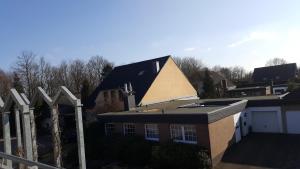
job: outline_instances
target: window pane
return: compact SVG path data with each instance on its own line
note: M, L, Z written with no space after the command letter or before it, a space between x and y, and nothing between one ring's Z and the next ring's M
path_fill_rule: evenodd
M105 133L107 136L111 136L115 131L115 125L112 123L106 123L105 126Z
M146 139L155 140L159 140L159 132L157 124L145 124L145 137Z
M134 136L135 134L135 125L133 124L125 124L123 125L124 129L124 135L127 136Z
M180 125L170 125L171 134L171 138L175 140L183 140L182 130Z
M184 133L185 141L197 142L197 139L196 130L195 126L188 125L190 126L184 126Z

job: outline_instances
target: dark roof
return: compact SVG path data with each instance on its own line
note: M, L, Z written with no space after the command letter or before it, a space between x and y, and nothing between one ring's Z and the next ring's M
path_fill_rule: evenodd
M105 90L123 88L124 84L130 82L132 85L133 90L135 94L136 103L139 104L141 100L155 79L158 74L158 73L154 72L154 65L158 60L160 67L161 68L162 68L166 62L171 56L164 56L166 57L162 57L144 61L120 66L114 68L112 71L95 90L91 95L88 102L87 107L91 108L95 106L95 101L100 91Z
M284 102L287 103L298 103L299 105L300 101L300 89L298 89L296 90L292 92L291 92L284 97Z
M271 81L279 81L286 82L290 79L295 78L297 74L297 67L296 63L289 63L291 64L286 64L273 66L256 68L254 70L252 78L254 82L258 82Z

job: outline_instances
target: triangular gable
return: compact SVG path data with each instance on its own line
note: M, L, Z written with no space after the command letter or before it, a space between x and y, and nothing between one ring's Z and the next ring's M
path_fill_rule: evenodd
M139 104L140 105L145 105L155 103L172 100L188 98L195 98L197 97L197 93L196 91L183 73L179 68L171 57L170 57L162 68L158 75L151 85L151 86L144 96Z

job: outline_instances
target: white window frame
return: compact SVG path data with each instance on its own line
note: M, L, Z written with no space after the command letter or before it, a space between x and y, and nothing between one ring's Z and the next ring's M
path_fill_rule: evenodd
M159 141L159 129L157 124L145 124L145 139L148 140L155 141ZM157 135L157 137L152 137L149 135L148 134L149 129L150 131L151 129L153 133L154 131L154 135Z
M124 136L135 136L136 134L136 125L133 123L124 123L123 126L123 132ZM129 128L127 127L132 126L133 126L134 133L129 134L129 132L125 132L129 130Z
M105 129L105 135L107 136L111 136L114 132L115 128L115 124L113 123L105 123L105 127L104 125ZM108 131L108 125L113 125L113 128L112 126L110 130L112 131Z
M170 126L170 130L171 138L174 140L172 141L183 143L193 144L197 144L197 133L196 126L194 125L187 125L175 124L171 124ZM190 127L195 130L196 138L196 140L195 141L187 140L186 135L185 135L187 131L185 131L186 126L187 127ZM176 136L173 136L173 131L171 130L174 130L175 126L178 127L179 127L179 132L181 136L182 139L178 139L174 138Z

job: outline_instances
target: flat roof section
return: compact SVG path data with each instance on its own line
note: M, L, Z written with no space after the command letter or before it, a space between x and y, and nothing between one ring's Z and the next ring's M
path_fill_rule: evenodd
M161 109L157 107L139 109L135 111L115 112L100 114L98 116L98 120L106 122L135 122L148 123L152 122L159 123L211 123L231 115L240 112L245 108L247 104L247 100L242 100L234 101L233 103L224 105L218 105L206 104L202 100L197 100L197 102L189 102L189 104L184 104L185 102L180 102L175 101L171 103L165 105L165 109ZM177 108L174 108L176 104ZM159 105L162 106L162 104Z

